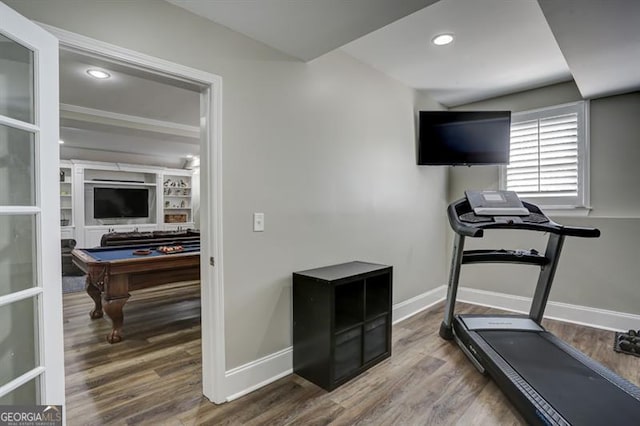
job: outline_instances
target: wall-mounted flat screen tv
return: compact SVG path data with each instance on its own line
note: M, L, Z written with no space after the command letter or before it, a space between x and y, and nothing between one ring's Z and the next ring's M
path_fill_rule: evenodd
M94 218L98 219L115 218L140 218L149 216L149 196L148 189L142 188L116 188L94 187Z
M509 158L511 111L419 111L418 165L477 165L508 164Z

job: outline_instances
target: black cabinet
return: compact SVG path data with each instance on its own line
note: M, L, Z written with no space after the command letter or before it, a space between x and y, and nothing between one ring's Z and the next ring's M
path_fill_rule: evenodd
M392 267L383 265L361 262L351 262L293 273L293 364L295 373L327 390L333 389L391 355L392 273Z

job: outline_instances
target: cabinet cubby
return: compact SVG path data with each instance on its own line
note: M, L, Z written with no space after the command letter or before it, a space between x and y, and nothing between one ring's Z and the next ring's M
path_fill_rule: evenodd
M390 301L389 283L386 276L375 276L368 279L366 289L367 293L365 298L366 302L365 312L367 320L388 312Z
M335 330L338 332L362 323L363 313L363 308L364 280L357 281L336 286L335 291Z
M364 262L351 262L293 273L293 352L294 372L327 390L332 390L391 355L392 267Z

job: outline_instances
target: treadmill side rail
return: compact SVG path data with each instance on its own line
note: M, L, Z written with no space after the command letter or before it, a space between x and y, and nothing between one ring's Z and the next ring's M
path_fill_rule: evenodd
M478 371L485 376L487 374L486 370L481 363L477 356L471 352L476 350L472 347L467 347L465 343L456 335L454 330L454 339L456 343L462 351L467 357Z

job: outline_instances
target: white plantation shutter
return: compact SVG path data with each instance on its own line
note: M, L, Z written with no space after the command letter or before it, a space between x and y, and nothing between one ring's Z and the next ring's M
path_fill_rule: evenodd
M503 172L503 187L508 190L516 191L522 199L533 198L537 204L559 207L578 207L586 206L588 202L588 146L586 122L586 101L573 104L520 113L512 114L510 157L510 163Z

